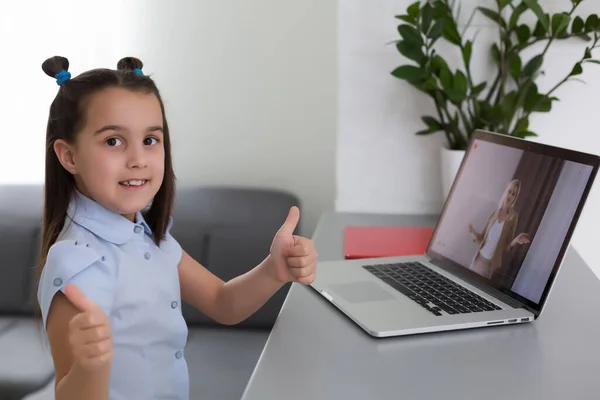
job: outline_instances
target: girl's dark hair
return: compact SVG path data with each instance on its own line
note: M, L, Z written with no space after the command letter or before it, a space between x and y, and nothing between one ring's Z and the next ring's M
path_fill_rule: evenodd
M68 72L69 62L65 57L55 56L43 61L42 70L51 77L56 78L60 86L57 94L50 107L46 137L45 172L44 205L40 259L40 270L45 265L49 249L56 241L63 228L70 200L75 187L74 177L60 164L53 147L56 140L61 139L74 145L78 133L85 125L85 108L90 96L104 89L116 87L155 95L159 101L163 117L163 140L165 156L164 177L162 184L148 209L144 213L144 218L152 230L154 241L158 246L165 236L173 205L175 193L175 177L172 165L170 138L163 103L157 87L151 78L140 73L143 65L139 59L131 57L121 59L117 64L117 69L96 69L84 72L71 80Z

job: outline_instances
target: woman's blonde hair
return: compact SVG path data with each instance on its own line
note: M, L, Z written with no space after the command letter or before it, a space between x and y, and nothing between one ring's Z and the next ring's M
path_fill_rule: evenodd
M518 179L513 179L507 186L500 200L499 204L499 208L502 208L505 199L507 195L510 188L512 187L516 187L517 192L512 203L509 208L512 210L513 209L516 202L520 193L521 187L521 181Z

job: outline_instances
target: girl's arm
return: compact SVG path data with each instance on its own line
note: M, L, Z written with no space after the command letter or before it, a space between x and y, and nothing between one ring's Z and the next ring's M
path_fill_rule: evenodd
M253 269L225 283L183 251L183 255L179 267L179 273L182 297L184 301L190 304L216 322L226 325L233 325L243 321L257 311L271 297L280 289L283 283L275 280L269 272L269 263L272 263L270 255L263 262Z
M197 262L184 251L179 266L179 274L182 296L183 300L187 302L209 317L220 323L230 325L239 323L250 316L266 303L285 283L291 281L309 285L316 277L317 255L312 240L293 235L299 216L299 211L296 207L292 207L287 219L275 236L268 256L257 266L248 272L225 283Z
M69 339L70 323L80 312L68 299L62 292L57 292L51 304L48 316L47 327L48 336L55 368L55 400L78 400L83 398L91 400L108 400L110 377L110 363L93 370L88 369L76 362L72 353L72 347Z

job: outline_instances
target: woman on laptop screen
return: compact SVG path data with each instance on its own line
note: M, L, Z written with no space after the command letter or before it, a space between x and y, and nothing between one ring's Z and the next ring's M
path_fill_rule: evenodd
M513 179L508 185L499 203L499 207L492 212L482 232L478 232L470 222L468 226L469 233L473 236L473 240L480 245L474 257L469 269L487 278L491 278L495 271L502 266L502 260L504 253L510 251L518 245L527 244L531 242L531 238L529 234L525 233L521 233L515 237L515 232L518 220L518 213L515 211L514 206L520 192L521 186L521 181L517 179Z

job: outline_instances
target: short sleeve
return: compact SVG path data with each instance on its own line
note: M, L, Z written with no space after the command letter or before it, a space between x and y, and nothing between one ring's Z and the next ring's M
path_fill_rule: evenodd
M171 229L173 224L173 219L174 218L170 217L167 227L164 241L161 244L161 248L163 252L166 252L176 265L176 267L180 263L182 256L183 251L181 246L177 240L173 237L171 233Z
M49 250L46 263L42 272L38 288L38 301L40 305L44 329L46 328L47 318L52 299L59 290L64 292L65 285L72 283L84 292L84 294L101 307L108 316L111 312L116 286L116 275L114 269L109 266L101 255L91 247L85 246L73 240L66 240L55 243Z

